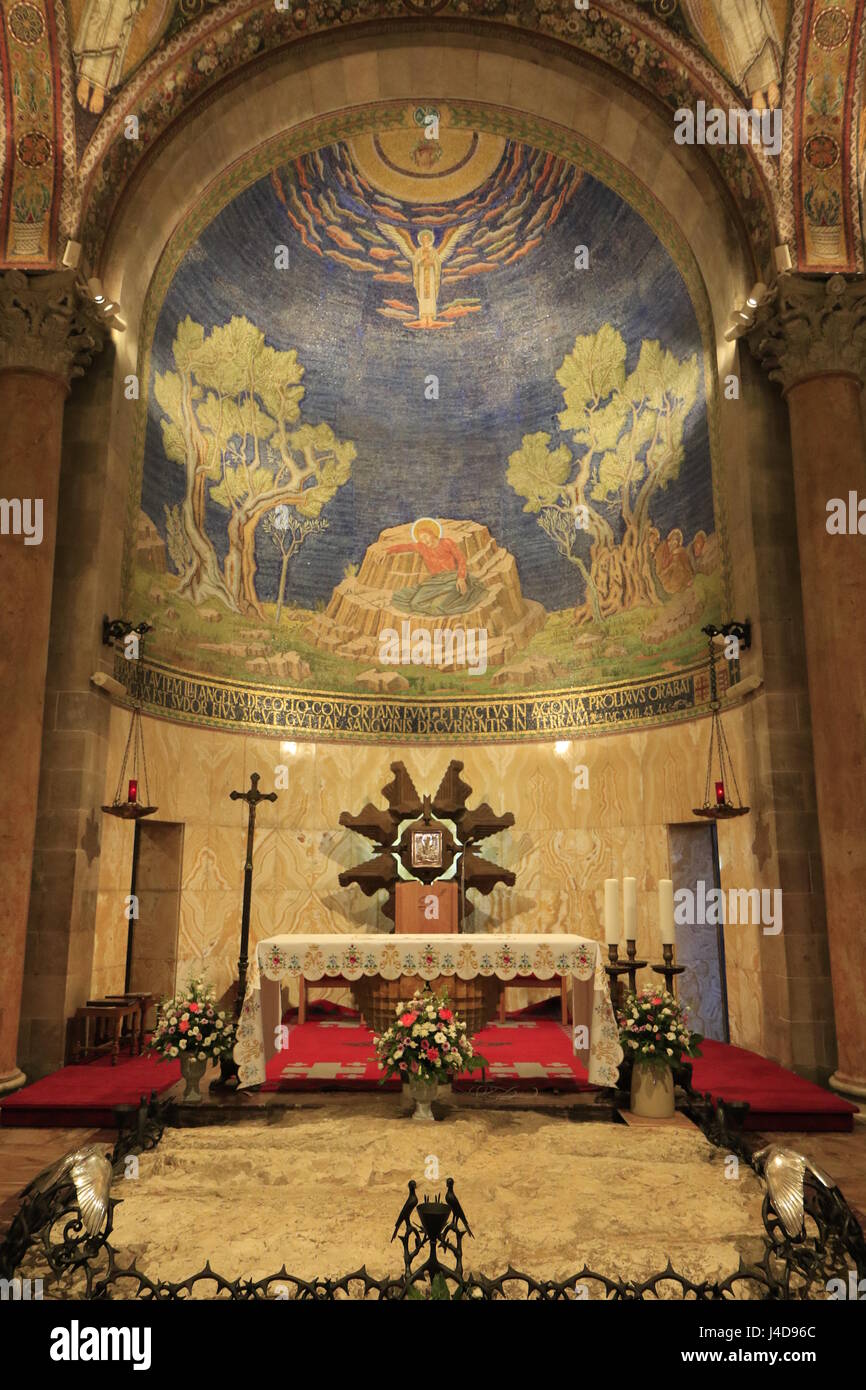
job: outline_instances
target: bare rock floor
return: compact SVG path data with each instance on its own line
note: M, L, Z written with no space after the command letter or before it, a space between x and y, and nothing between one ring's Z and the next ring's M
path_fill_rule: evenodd
M509 1110L459 1111L434 1124L422 1124L400 1114L394 1097L357 1098L352 1109L323 1107L286 1112L279 1120L168 1130L156 1150L141 1157L138 1178L117 1182L113 1245L153 1279L180 1280L206 1264L229 1278L265 1276L284 1266L303 1278L341 1274L364 1265L376 1276L401 1271L401 1248L390 1237L411 1177L417 1179L419 1193L443 1191L451 1175L476 1238L464 1244L465 1267L493 1275L510 1265L543 1278L564 1278L584 1266L612 1276L640 1280L670 1263L694 1281L723 1277L761 1252L761 1184L746 1165L732 1178L723 1156L695 1129L631 1128L609 1123L574 1123L562 1115Z

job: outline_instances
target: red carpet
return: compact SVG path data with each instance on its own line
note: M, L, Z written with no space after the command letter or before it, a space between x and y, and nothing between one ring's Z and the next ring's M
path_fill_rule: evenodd
M152 1090L163 1092L180 1079L180 1062L159 1062L150 1053L136 1058L122 1054L113 1068L109 1057L100 1057L88 1063L66 1067L12 1094L0 1103L0 1122L1 1126L110 1128L114 1126L113 1107L120 1104L137 1105L142 1095L149 1095Z
M744 1126L750 1130L851 1131L856 1107L834 1093L809 1082L773 1062L734 1046L706 1040L702 1045L704 1056L693 1063L693 1086L701 1093L710 1092L715 1099L748 1101L750 1109ZM558 1000L544 1000L509 1016L505 1024L491 1023L474 1038L475 1046L490 1064L483 1078L480 1070L454 1082L455 1091L469 1091L482 1084L487 1091L561 1092L574 1093L596 1089L588 1084L585 1069L572 1053L570 1031L560 1024ZM323 1000L312 1008L303 1027L293 1024L294 1012L286 1016L289 1027L288 1051L275 1056L269 1064L264 1089L275 1091L378 1089L379 1077L370 1034L353 1011ZM400 1089L396 1082L388 1081L387 1090Z
M357 1012L324 999L309 1005L306 1024L297 1026L295 1009L287 1013L284 1020L288 1026L288 1048L274 1055L268 1064L262 1091L386 1090L401 1091L400 1082L388 1081L380 1088L381 1073L375 1059L372 1034L361 1021Z
M749 1130L851 1131L856 1107L834 1093L812 1084L774 1063L738 1047L707 1041L702 1044L704 1056L693 1063L694 1089L718 1099L748 1101L750 1108L745 1124ZM160 1063L150 1057L122 1057L115 1068L103 1057L85 1065L68 1067L13 1094L0 1104L0 1123L5 1126L111 1127L113 1106L137 1103L142 1094L165 1091L179 1079L179 1063ZM475 1046L490 1064L483 1079L480 1070L453 1083L455 1090L464 1092L483 1085L486 1091L576 1092L592 1090L583 1067L572 1054L570 1032L559 1023L559 999L540 1002L509 1016L504 1024L491 1023L476 1037ZM262 1091L380 1090L380 1074L375 1060L372 1037L355 1012L326 1000L310 1006L307 1023L297 1026L294 1011L286 1016L289 1048L271 1059ZM382 1089L397 1091L400 1083L389 1080Z
M701 1093L710 1092L715 1099L749 1101L750 1107L745 1123L746 1130L771 1131L799 1130L851 1132L857 1107L836 1093L814 1084L771 1061L736 1046L705 1040L701 1045L703 1056L693 1062L693 1087Z
M399 1089L400 1083L391 1079L380 1088L381 1073L375 1059L372 1033L360 1022L357 1012L322 1000L308 1011L308 1021L300 1026L293 1022L295 1010L287 1014L288 1048L269 1061L263 1090L282 1091ZM573 1092L596 1089L587 1084L585 1070L572 1054L570 1030L550 1018L543 1002L509 1018L504 1024L491 1023L473 1039L476 1049L490 1064L483 1082L488 1090L559 1091ZM454 1082L454 1090L467 1091L483 1083L481 1069ZM559 999L553 1002L558 1015Z

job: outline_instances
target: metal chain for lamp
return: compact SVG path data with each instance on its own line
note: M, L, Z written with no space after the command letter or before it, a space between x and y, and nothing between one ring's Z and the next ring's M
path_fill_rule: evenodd
M711 634L708 638L711 724L704 802L702 808L694 808L694 814L705 818L718 819L746 814L750 808L742 805L737 779L720 714L721 702L719 698L713 641ZM713 753L716 746L718 750L719 774L724 800L712 804L710 798L711 784L713 780ZM728 778L732 781L736 797L736 805L727 798Z
M139 664L137 659L134 664L134 673L130 682L130 694L134 705L114 798L111 805L101 807L104 812L126 819L137 819L155 812L158 808L149 804L149 781L143 732ZM134 798L130 795L132 781L135 785L136 793ZM128 775L130 752L132 756L131 778ZM138 797L139 781L143 791L143 800ZM142 775L139 779L139 765Z

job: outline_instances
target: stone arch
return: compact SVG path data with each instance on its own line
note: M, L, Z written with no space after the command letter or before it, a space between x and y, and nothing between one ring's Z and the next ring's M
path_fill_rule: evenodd
M302 25L292 15L276 24L272 5L234 0L185 29L159 48L125 85L83 152L79 167L79 232L93 264L102 258L103 240L114 220L121 196L139 176L141 164L171 135L172 127L203 106L219 100L226 87L258 85L262 69L274 64L283 72L295 54L301 66L316 66L319 53L356 48L358 52L387 53L396 44L416 53L449 46L466 54L481 53L480 76L487 56L502 51L530 54L547 69L571 70L597 85L617 87L667 119L669 134L675 110L701 101L726 109L742 105L742 100L699 50L643 10L621 0L605 0L577 17L569 5L562 13L537 13L534 4L515 6L516 13L496 19L453 17L448 4L433 20L387 0L366 7L363 24L349 11L349 23L320 14L315 5L306 8ZM752 146L736 146L705 152L736 208L762 273L768 269L774 244L788 229L778 227L778 176L776 162ZM125 139L124 122L130 114L139 118L139 140ZM423 61L413 71L413 79L423 86ZM389 62L384 87L394 75ZM376 80L368 70L366 84Z
M204 225L203 203L219 206L219 187L240 189L251 152L274 150L273 163L279 163L278 147L288 131L306 132L314 145L331 117L349 104L370 107L419 94L521 114L541 140L575 141L590 161L603 159L621 181L624 195L654 226L686 280L702 331L712 450L722 533L739 525L745 503L739 462L741 443L735 412L721 397L717 382L738 369L737 346L723 338L734 308L758 274L747 236L724 188L700 150L673 145L666 117L623 86L612 86L597 69L586 69L578 83L573 64L562 59L541 66L509 42L482 48L462 41L420 46L394 34L387 46L372 50L357 37L302 59L297 49L251 74L243 87L232 84L179 124L141 168L106 236L101 271L109 295L120 302L129 328L116 339L117 364L111 446L114 459L136 466L141 457L144 410L132 407L122 396L122 383L133 372L144 377L155 312L187 229ZM137 502L135 477L129 491L130 517Z

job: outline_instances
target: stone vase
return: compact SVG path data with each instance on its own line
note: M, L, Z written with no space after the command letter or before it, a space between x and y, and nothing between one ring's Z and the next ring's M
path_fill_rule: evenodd
M186 1088L180 1101L185 1104L194 1104L202 1102L203 1098L198 1086L207 1068L207 1061L185 1053L181 1058L181 1075L186 1084Z
M412 1118L416 1121L434 1121L431 1103L437 1097L439 1086L438 1080L422 1080L413 1078L409 1083L409 1092L415 1104L414 1112Z
M669 1067L635 1060L632 1073L630 1109L634 1115L650 1118L672 1118L675 1112L675 1099L673 1073Z

